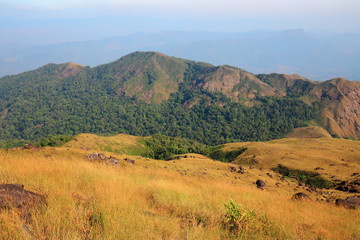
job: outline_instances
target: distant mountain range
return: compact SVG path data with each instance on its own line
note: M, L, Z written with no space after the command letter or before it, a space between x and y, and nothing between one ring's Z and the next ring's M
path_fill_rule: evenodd
M172 57L156 52L135 52L111 63L92 68L72 63L60 64L49 64L35 70L16 75L0 78L0 139L7 140L38 139L45 136L63 134L74 134L85 132L108 134L127 133L137 135L166 134L171 136L186 137L210 144L219 144L227 142L247 140L258 141L282 137L289 133L293 128L308 125L320 125L330 132L333 136L359 138L360 134L360 82L352 82L339 77L323 82L312 81L298 75L272 74L253 74L242 69L225 65L219 66Z
M322 80L338 77L359 81L360 72L360 34L316 34L307 33L302 30L289 30L285 31L259 31L240 33L198 32L184 32L168 31L156 33L138 33L127 36L110 38L101 40L87 41L48 45L28 46L11 44L1 45L0 60L0 76L18 73L36 68L49 63L75 62L87 66L96 66L105 62L109 62L135 51L159 51L171 56L175 56L198 61L208 62L215 65L230 65L239 67L255 73L282 73L291 74L296 73L311 79Z

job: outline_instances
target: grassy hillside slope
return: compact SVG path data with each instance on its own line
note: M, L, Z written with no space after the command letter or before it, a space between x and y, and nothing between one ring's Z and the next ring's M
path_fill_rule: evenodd
M243 147L248 148L235 162L241 161L250 155L255 155L259 163L250 168L245 164L245 174L230 171L230 167L237 164L214 161L202 155L192 154L181 155L180 159L168 161L154 160L127 154L140 146L137 137L122 135L107 138L84 134L62 147L24 150L14 149L0 151L0 183L21 183L25 185L25 189L46 195L47 204L43 209L36 210L24 219L13 210L1 210L0 215L0 236L4 239L24 239L28 238L47 239L235 239L360 239L359 210L349 210L327 202L330 196L344 197L352 194L331 189L322 195L302 189L294 180L286 178L282 180L280 175L270 170L274 164L281 162L293 167L308 169L318 166L324 167L323 173L336 174L340 177L348 177L350 172L341 166L341 155L350 166L352 171L359 171L359 143L354 141L327 138L315 139L285 139L262 143L242 143L226 144L225 150ZM229 200L238 205L245 217L238 228L232 231L226 217ZM104 149L106 156L112 155L120 159L120 165L111 166L100 161L88 161L85 155ZM291 200L293 194L300 191L306 192L314 201L297 201ZM267 189L259 190L254 183L258 178L267 182ZM123 158L130 158L136 161L133 165L126 163ZM309 149L308 154L303 153L303 149ZM329 168L328 163L337 163ZM289 157L282 159L287 153Z
M351 175L360 167L360 143L357 141L341 139L323 138L316 139L306 138L288 138L286 139L273 140L268 142L236 143L226 144L223 150L228 151L233 151L239 149L245 149L245 151L234 160L234 163L243 164L250 164L257 167L270 168L276 167L279 163L293 168L312 171L317 167L321 167L325 169L318 171L323 174L325 178L340 179L352 179Z

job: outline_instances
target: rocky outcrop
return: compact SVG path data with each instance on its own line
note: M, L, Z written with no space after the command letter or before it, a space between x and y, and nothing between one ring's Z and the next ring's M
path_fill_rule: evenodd
M359 209L360 207L360 196L355 196L357 197L349 197L345 199L337 199L336 201L336 205L346 207L344 208L353 209Z

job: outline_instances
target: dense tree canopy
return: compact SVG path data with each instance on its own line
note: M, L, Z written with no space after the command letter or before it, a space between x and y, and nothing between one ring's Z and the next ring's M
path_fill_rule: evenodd
M74 135L80 133L113 134L122 133L145 136L157 134L186 138L210 145L216 145L236 141L263 141L282 137L296 127L304 126L307 121L314 118L316 110L314 106L308 106L296 97L257 97L254 106L248 107L229 98L221 92L211 92L201 88L191 87L191 82L196 81L198 76L214 69L202 64L187 63L189 67L177 92L171 94L169 99L158 104L149 104L134 97L128 97L118 94L117 90L121 87L122 82L108 69L116 68L111 65L93 69L85 68L77 75L64 78L59 78L57 74L58 65L50 64L37 70L12 77L5 77L0 80L0 147L6 147L13 146L24 141L40 141L46 137L60 135ZM148 73L150 85L156 77L156 73Z

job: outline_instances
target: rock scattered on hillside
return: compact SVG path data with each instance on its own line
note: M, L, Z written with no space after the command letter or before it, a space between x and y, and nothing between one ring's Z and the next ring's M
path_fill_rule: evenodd
M91 153L93 154L89 154L85 156L90 160L105 160L105 163L113 165L120 165L120 162L116 157L112 156L108 157L103 153Z
M293 199L296 200L311 200L311 199L307 194L300 192L295 194L294 193Z
M360 196L356 196L354 197L349 197L345 199L336 199L336 205L345 207L346 208L352 209L356 209L360 208Z
M123 159L128 163L131 164L135 164L135 160L127 158Z
M235 173L236 172L240 174L244 174L245 172L245 168L241 166L240 166L238 170L235 166L230 166L229 169L230 172L234 172Z
M90 160L100 160L99 154L97 153L94 153L86 155L86 157Z
M103 153L91 153L93 154L89 154L85 156L90 160L107 160L111 159L111 155L110 158L105 156L105 154Z
M236 172L236 167L232 166L230 166L230 172Z
M27 143L24 145L24 149L28 149L26 150L32 149L36 150L40 149L40 148Z
M336 189L342 191L354 193L360 193L360 181L358 180L356 181L351 182L347 181L342 181L338 186Z
M266 188L266 184L262 179L261 181L260 179L256 181L256 183L257 187L263 190Z
M106 163L113 165L120 165L120 162L116 157L110 156L109 160L106 161Z
M244 168L241 166L240 166L238 171L237 172L237 173L244 174L245 172L245 168Z
M32 207L38 206L45 203L45 197L42 195L32 192L25 190L23 185L19 184L0 184L0 209L5 208L7 209L12 208L16 208L24 210L28 210L31 206Z

